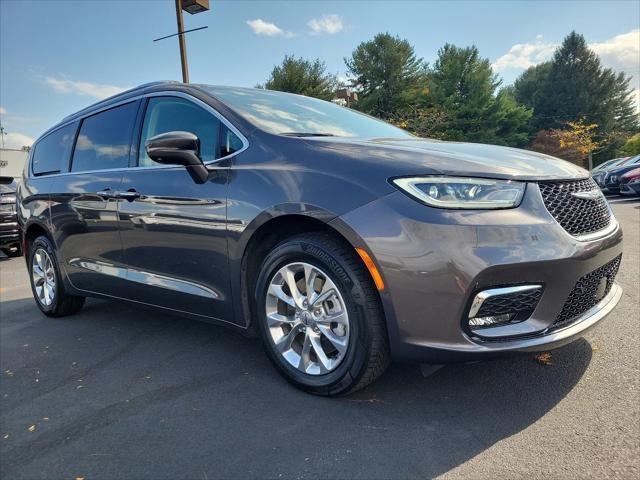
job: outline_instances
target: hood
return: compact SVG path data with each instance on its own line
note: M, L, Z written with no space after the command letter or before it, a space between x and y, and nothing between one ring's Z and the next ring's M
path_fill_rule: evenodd
M547 155L520 149L483 144L448 142L425 139L374 139L370 140L334 137L314 137L304 139L318 149L331 149L353 158L361 158L378 167L386 167L388 176L418 175L425 174L443 174L529 181L542 180L563 180L589 177L588 171L569 162Z
M630 164L612 169L607 172L609 176L618 175L620 175L629 171L639 168L639 164L633 163L635 164Z

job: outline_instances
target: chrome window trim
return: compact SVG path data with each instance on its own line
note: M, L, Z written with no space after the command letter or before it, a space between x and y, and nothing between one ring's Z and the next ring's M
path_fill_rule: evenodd
M204 166L210 166L220 161L229 159L245 151L249 146L249 141L237 128L216 110L212 107L199 99L186 93L182 92L168 90L164 91L152 92L132 97L93 110L82 116L57 125L54 130L47 131L46 135L41 136L38 140L38 142L47 135L75 122L81 122L87 118L107 110L143 99L155 97L165 97L170 96L183 98L192 102L204 109L215 116L241 140L243 144L242 148L231 154L221 158L204 162ZM29 179L33 178L54 177L72 175L117 172L121 171L161 169L182 168L184 167L169 165L163 165L139 167L125 167L109 169L100 169L77 172L63 172L37 176L33 175L31 169L31 158L29 158Z

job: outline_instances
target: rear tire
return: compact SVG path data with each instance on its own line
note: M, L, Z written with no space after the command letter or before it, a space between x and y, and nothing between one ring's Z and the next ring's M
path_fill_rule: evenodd
M30 246L29 251L28 263L31 289L38 308L46 315L52 317L60 317L76 313L81 309L85 301L85 297L71 295L66 291L53 246L48 238L44 236L36 238Z
M296 387L314 394L329 396L351 393L366 386L381 376L390 361L387 333L379 297L369 274L352 248L329 234L319 232L299 235L281 242L264 258L256 284L254 310L257 314L257 322L267 354L281 375ZM293 283L294 294L289 287Z

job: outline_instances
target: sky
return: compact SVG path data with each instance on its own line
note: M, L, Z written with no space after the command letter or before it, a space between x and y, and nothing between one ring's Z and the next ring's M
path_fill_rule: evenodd
M281 62L285 54L322 59L331 73L346 77L344 60L360 42L369 40L378 32L388 32L406 39L415 47L416 54L431 63L436 59L438 49L447 42L460 46L476 45L483 57L489 58L505 85L511 84L524 69L549 58L558 44L572 29L583 34L606 66L633 76L633 89L640 88L640 1L391 1L330 1L210 0L211 11L193 15L185 14L185 28L209 27L186 35L191 82L250 87L265 81L274 65ZM4 138L7 149L28 145L44 131L65 116L122 90L150 81L182 79L177 37L155 42L154 38L177 32L174 0L0 0L0 120L7 133Z

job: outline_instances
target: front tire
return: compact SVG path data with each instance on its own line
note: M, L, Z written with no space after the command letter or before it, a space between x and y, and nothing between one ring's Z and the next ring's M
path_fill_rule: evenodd
M34 240L29 249L28 263L32 293L38 307L45 315L53 317L60 317L73 314L81 309L85 301L85 297L71 295L66 292L53 246L47 237L41 236Z
M353 392L371 383L381 375L389 364L389 350L386 329L379 298L369 274L351 247L326 233L310 233L296 236L286 240L276 246L263 261L257 281L255 295L255 311L258 315L257 322L267 354L280 373L295 386L311 393L330 396Z

